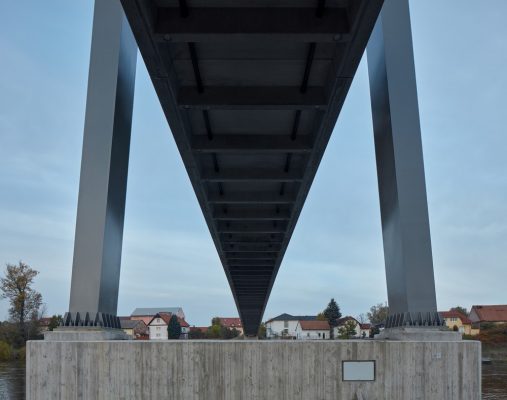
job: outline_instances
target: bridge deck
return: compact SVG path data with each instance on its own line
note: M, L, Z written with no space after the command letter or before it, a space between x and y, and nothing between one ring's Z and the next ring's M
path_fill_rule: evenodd
M294 0L192 0L122 0L123 6L177 144L219 254L247 334L256 334L276 275L319 164L382 5L383 0L336 0L332 1Z

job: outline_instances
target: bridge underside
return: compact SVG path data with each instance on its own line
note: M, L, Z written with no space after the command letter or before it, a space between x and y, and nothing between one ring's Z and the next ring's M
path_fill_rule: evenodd
M276 275L319 164L382 5L383 0L340 0L328 1L302 0L283 1L249 0L182 1L122 0L122 4L177 144L223 265L247 334L256 334Z

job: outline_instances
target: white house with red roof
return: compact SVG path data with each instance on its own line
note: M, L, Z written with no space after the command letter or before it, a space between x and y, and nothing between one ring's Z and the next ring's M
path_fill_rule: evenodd
M330 329L329 325L327 321L315 320L302 320L297 322L295 332L296 339L301 340L318 340L329 339L329 335Z
M296 339L296 328L299 321L311 321L316 320L316 316L295 316L285 313L284 313L276 317L270 319L265 323L266 327L266 337L269 339L285 338L290 339Z
M150 322L148 323L149 335L149 340L168 340L168 327L170 319L173 314L161 312L154 315ZM180 339L187 339L190 328L189 324L183 319L177 316L178 321L181 327L181 334Z
M132 320L142 320L147 326L153 318L155 314L159 313L163 313L174 314L179 318L185 320L185 315L183 311L182 307L153 307L149 308L137 308L131 313L130 318Z

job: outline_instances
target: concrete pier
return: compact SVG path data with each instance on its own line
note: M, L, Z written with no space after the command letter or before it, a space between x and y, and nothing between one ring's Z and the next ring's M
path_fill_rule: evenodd
M468 341L436 342L413 342L372 340L338 341L243 341L31 341L27 347L27 399L212 399L247 400L251 399L304 400L324 399L363 400L408 400L412 399L451 400L479 400L481 392L481 342ZM365 361L364 367L372 366L371 371L362 372L356 368L360 364L349 361ZM344 381L356 377L360 379L374 379L365 381Z

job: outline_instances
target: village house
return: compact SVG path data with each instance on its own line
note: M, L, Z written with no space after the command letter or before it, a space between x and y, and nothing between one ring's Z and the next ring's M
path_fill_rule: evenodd
M143 320L146 325L148 325L152 319L157 313L161 312L165 313L174 314L179 318L185 321L185 315L181 307L153 307L151 308L137 308L131 313L130 318L132 320Z
M171 313L156 313L148 324L149 332L149 340L168 340L168 325L172 315ZM188 339L188 335L190 328L189 324L183 319L179 317L177 317L179 323L181 327L181 334L180 339Z
M316 316L295 316L285 313L269 320L265 322L266 328L266 335L267 339L273 339L277 338L288 339L295 339L297 335L296 334L296 327L299 321L311 321L316 320Z
M318 340L329 339L330 329L328 322L314 319L316 320L307 320L297 321L295 331L294 330L296 339L301 340Z
M128 335L129 339L143 339L148 338L148 328L143 320L131 320L130 317L120 317L120 321L121 329Z
M459 332L463 334L470 335L475 335L479 334L479 330L466 315L456 310L452 309L448 311L439 312L444 321L445 325L451 330Z
M369 338L371 333L371 324L367 323L360 323L360 338Z
M225 327L232 330L233 329L237 329L235 330L239 331L240 335L243 335L244 332L241 320L240 318L230 317L219 317L221 325Z
M472 323L476 324L489 323L498 324L507 323L507 305L474 305L471 310L469 314L469 318Z

